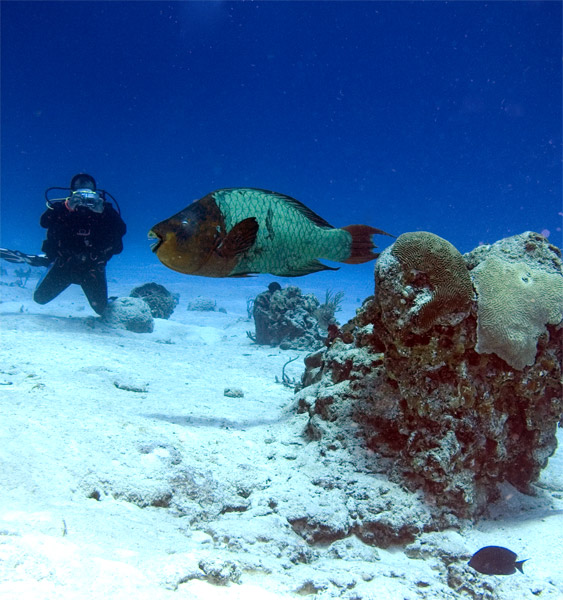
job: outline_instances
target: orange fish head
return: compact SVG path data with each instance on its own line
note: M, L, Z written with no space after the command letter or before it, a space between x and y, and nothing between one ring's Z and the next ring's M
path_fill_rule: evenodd
M148 234L149 238L156 239L156 243L152 245L152 250L166 267L185 274L196 274L208 261L216 246L216 239L218 235L218 224L202 201L197 201L178 213L152 227Z
M149 238L158 240L151 248L161 262L170 269L187 274L191 274L197 271L205 261L208 250L197 245L197 225L183 217L182 213L177 214L153 226L149 232Z

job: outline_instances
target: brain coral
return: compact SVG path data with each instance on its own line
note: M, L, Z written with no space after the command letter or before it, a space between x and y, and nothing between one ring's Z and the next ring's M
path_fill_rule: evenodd
M450 242L432 233L423 231L405 233L398 237L392 247L391 252L399 261L406 273L410 271L414 279L420 272L426 276L432 290L431 300L422 306L418 315L417 323L421 330L426 330L432 326L441 315L454 312L468 310L473 296L473 289L470 276L462 255Z
M478 322L476 351L480 353L494 353L517 370L534 364L539 336L546 330L546 324L558 324L563 316L563 277L554 273L549 273L539 268L534 268L522 262L510 262L494 257L489 257L475 268L472 272L478 296Z

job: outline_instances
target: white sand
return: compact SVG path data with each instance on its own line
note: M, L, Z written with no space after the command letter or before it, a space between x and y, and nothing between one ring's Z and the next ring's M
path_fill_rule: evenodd
M216 281L169 275L158 266L155 279L150 268L135 276L111 270L110 294L127 295L132 287L154 280L181 294L180 303L169 321L157 320L154 333L141 335L101 325L76 285L46 306L38 306L30 299L35 280L25 287L1 285L0 442L0 598L136 598L253 599L288 598L317 585L317 597L371 599L462 598L447 587L443 565L432 551L426 560L408 558L401 548L376 551L358 542L343 559L324 549L312 549L314 556L305 562L291 557L304 543L274 512L266 510L268 494L286 493L289 502L307 503L308 482L319 469L314 449L302 436L307 416L295 414L292 390L275 382L287 360L306 353L255 346L245 334L254 327L246 316L246 299L262 291L269 279ZM494 508L497 517L462 531L430 535L437 548L453 545L469 555L485 544L507 545L526 559L525 575L486 578L499 598L563 598L563 575L560 568L563 545L563 456L559 451L544 472L539 497L527 498L506 487L506 500ZM187 312L187 302L200 295L215 298L228 314ZM208 575L215 570L241 569L228 586L212 584ZM356 304L353 281L339 287L337 277L333 288L349 291L342 321L352 316ZM288 376L298 378L303 370L302 359L288 365ZM223 396L227 386L243 389L243 399ZM13 268L9 267L2 283L14 282ZM210 512L208 527L202 524L202 507ZM169 508L157 505L166 502L172 489L175 501ZM308 293L307 278L292 281ZM317 293L324 291L325 280L317 279ZM202 503L194 499L194 492L208 498ZM221 514L212 512L219 506L230 507ZM223 541L216 533L225 529Z

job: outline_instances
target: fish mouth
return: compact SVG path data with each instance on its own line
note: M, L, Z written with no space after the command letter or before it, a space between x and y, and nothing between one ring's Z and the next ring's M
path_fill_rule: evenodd
M157 234L152 230L150 230L148 234L148 239L152 242L150 246L152 252L156 253L159 248L162 244L163 243L163 239ZM153 242L152 240L156 240L155 239L157 240Z

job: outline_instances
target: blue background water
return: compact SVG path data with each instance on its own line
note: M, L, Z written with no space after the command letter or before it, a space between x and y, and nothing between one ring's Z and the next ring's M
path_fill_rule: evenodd
M45 232L38 226L46 186L67 185L74 172L87 171L119 200L128 228L121 264L158 264L145 238L149 227L212 190L220 187L251 186L276 190L296 197L336 226L364 222L396 234L421 229L433 231L454 243L462 252L524 230L551 231L551 241L561 246L561 2L424 3L386 2L2 2L2 118L1 245L37 253ZM341 276L369 277L373 266L344 266ZM161 282L176 275L161 266Z

